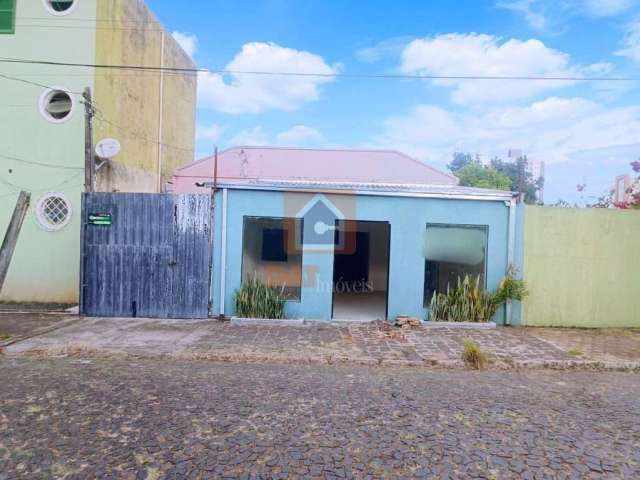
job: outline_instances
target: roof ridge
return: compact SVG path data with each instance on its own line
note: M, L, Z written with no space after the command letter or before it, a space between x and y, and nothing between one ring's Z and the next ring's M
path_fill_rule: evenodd
M326 151L341 152L339 151L349 152L390 153L401 153L393 149L370 149L348 148L321 148L286 146L271 146L267 145L263 146L251 145L238 145L227 148L225 151L240 149L257 149L280 150L291 150L314 151Z

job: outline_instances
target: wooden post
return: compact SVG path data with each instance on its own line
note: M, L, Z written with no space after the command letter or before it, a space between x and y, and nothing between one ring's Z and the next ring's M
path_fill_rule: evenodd
M85 160L84 164L85 172L85 192L94 192L95 170L94 154L93 143L93 107L92 103L91 90L87 86L83 93L85 112Z
M2 244L0 248L0 293L2 290L3 286L17 242L22 225L30 203L31 194L22 190L18 197L11 220L8 227Z

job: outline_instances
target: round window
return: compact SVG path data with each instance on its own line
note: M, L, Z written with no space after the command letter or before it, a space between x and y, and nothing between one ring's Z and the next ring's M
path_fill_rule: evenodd
M36 217L41 227L48 231L56 231L65 227L71 219L72 209L71 204L62 193L49 193L41 197L36 206Z
M45 7L50 14L58 16L66 15L70 13L74 8L78 0L43 0Z
M63 89L57 88L53 88L44 92L40 99L40 110L43 116L48 120L54 123L62 123L70 118L74 108L74 100L72 96Z

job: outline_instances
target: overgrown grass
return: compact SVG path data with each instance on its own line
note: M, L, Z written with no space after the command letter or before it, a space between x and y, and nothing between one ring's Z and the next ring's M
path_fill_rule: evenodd
M510 269L507 275L502 280L496 292L486 292L480 283L480 275L474 278L467 275L458 278L455 286L448 285L446 293L434 293L429 308L429 315L431 320L457 322L489 322L500 306L509 300L522 300L528 293L525 282L515 277L515 271Z
M584 354L581 350L577 349L572 349L568 351L567 350L567 354L571 356L577 357L581 357L585 355Z
M255 276L245 281L235 293L235 301L236 315L243 318L279 319L284 317L285 298L284 293L284 286L279 290L268 286Z
M464 340L463 346L462 359L466 365L476 370L485 369L488 363L488 360L485 354L481 349L479 345L475 342L470 340Z
M0 341L6 341L10 339L11 337L11 335L5 334L0 333Z

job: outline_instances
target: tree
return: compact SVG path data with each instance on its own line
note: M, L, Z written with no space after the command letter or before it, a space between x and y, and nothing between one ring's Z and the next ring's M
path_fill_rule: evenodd
M524 194L524 202L530 204L537 203L537 193L544 185L544 177L534 178L528 167L528 160L526 156L521 156L514 162L507 162L502 160L497 157L491 160L490 164L492 168L508 177L511 181L510 190Z
M493 168L485 166L477 161L472 161L459 169L455 172L460 181L460 185L481 188L487 188L503 190L511 190L511 181L509 177Z
M447 167L452 173L456 173L460 169L469 164L475 162L479 163L479 157L476 153L475 157L471 155L471 153L454 152L452 161Z

